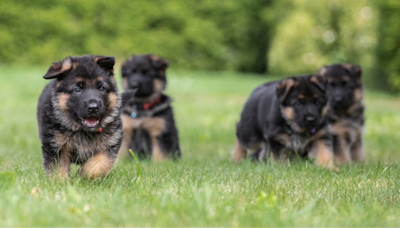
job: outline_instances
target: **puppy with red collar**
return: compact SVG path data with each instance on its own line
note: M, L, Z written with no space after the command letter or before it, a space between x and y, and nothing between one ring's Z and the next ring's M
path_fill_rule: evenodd
M166 86L166 69L169 67L167 61L155 55L133 55L123 63L121 71L123 82L123 87L125 91L122 95L122 111L121 116L123 124L124 138L119 154L121 160L129 155L128 149L132 149L136 155L142 157L151 156L153 160L159 161L169 158L181 157L178 133L175 123L172 107L170 105L172 99L163 93Z

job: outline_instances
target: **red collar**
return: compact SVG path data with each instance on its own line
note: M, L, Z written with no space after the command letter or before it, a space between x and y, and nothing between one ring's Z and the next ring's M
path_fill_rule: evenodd
M144 104L143 103L143 108L144 110L148 110L155 105L161 102L161 95L160 95L152 102L148 102Z

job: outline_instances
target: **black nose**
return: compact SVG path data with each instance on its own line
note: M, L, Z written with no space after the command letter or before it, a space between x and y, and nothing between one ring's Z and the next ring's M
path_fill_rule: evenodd
M94 114L98 112L99 110L99 106L98 102L94 100L90 100L88 106L87 105L89 113Z
M335 102L339 102L343 100L343 97L341 96L335 96L334 98Z
M311 123L315 122L316 118L314 115L309 115L305 116L306 121L310 123Z

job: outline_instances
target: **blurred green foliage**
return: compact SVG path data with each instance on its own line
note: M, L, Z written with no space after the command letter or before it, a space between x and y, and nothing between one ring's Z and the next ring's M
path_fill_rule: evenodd
M69 55L96 54L116 56L119 63L132 54L152 53L165 57L174 68L217 70L280 74L284 75L310 73L316 72L321 66L335 62L347 62L359 64L364 68L364 80L367 84L400 90L400 58L398 53L400 46L400 4L398 0L362 0L356 1L334 0L234 0L221 1L209 0L190 1L182 0L137 0L133 1L125 0L116 1L98 0L81 1L77 0L64 1L60 0L1 0L0 5L0 63L48 64Z
M34 64L48 64L69 55L93 54L112 55L125 58L134 53L155 53L168 59L173 66L180 68L185 68L215 70L238 70L254 72L265 72L266 66L266 49L271 35L268 29L273 26L273 17L264 15L274 15L269 13L272 0L238 1L216 1L212 0L194 1L177 0L169 1L159 0L149 1L139 0L135 1L123 0L115 2L106 0L86 1L75 0L67 1L39 0L5 0L0 2L0 61L8 63L15 62ZM263 48L258 47L262 44Z
M357 64L361 64L364 70L370 68L374 62L374 46L376 42L375 33L376 21L372 15L372 9L369 0L351 1L327 0L320 1L292 1L287 18L281 22L276 33L272 44L272 48L269 53L270 59L271 71L275 73L289 73L294 74L314 72L324 64L330 64L334 62L348 62ZM368 11L369 15L364 15L360 12L364 10Z
M375 3L380 13L379 17L378 36L379 44L376 49L377 51L377 60L376 75L380 75L380 79L390 85L394 89L400 92L400 1L394 0L375 0Z

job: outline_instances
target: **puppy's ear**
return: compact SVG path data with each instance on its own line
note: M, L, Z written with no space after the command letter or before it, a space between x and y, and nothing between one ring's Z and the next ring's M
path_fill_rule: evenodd
M122 77L124 77L128 75L130 70L129 69L128 64L136 58L137 57L133 55L127 59L122 65L121 67L121 71Z
M110 74L110 76L112 76L114 75L114 71L113 67L115 63L115 58L112 56L96 56L93 58L95 63L101 68Z
M283 80L279 83L276 89L276 92L279 102L282 103L284 102L291 89L296 87L298 84L299 83L295 77L291 77Z
M150 59L152 66L158 70L162 73L165 73L165 71L168 67L168 62L162 58L158 56L154 55L148 55L149 60Z
M342 64L343 67L350 75L355 76L358 80L362 80L361 79L362 70L360 66L351 64Z
M313 75L309 77L309 81L315 84L320 89L325 92L326 90L327 82L326 78L318 75Z
M328 66L324 66L318 71L318 75L323 76L325 76L328 71L329 67Z
M48 79L59 78L63 77L72 70L72 61L71 57L68 57L63 60L59 62L53 62L52 67L51 65L47 72L43 77L44 79Z

